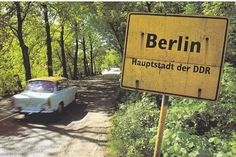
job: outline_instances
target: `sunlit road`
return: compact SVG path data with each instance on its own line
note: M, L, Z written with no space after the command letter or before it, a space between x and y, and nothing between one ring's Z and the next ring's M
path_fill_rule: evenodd
M64 115L60 116L53 114L39 114L31 115L25 118L21 115L14 116L0 122L0 157L32 157L30 156L39 157L101 157L105 156L105 147L107 143L107 132L110 125L109 120L116 104L116 99L118 94L117 90L119 86L118 79L101 79L98 78L94 80L83 80L74 83L79 87L79 98L75 104L72 104L66 108ZM0 102L1 107L0 116L2 118L11 114L6 111L8 110L7 99Z

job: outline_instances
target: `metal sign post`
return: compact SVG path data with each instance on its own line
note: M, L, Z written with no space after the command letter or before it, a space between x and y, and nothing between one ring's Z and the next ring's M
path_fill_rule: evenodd
M163 95L162 98L161 108L160 113L159 122L158 126L156 142L154 152L154 156L152 157L160 157L161 153L161 147L163 136L165 123L168 107L168 102L169 96Z

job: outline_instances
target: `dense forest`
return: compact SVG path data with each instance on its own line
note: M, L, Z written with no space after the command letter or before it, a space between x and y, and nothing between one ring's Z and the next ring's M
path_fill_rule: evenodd
M112 67L116 67L120 66L123 41L125 29L125 25L119 21L121 17L126 19L125 15L116 16L118 8L125 6L118 3L114 7L112 3L107 4L99 3L70 3L50 2L46 3L32 2L2 2L0 5L0 14L1 18L0 23L1 27L0 34L1 38L0 49L1 56L0 73L0 91L1 95L18 90L16 84L19 78L24 85L25 80L41 76L61 76L76 80L82 77L91 76L101 72L101 69ZM111 10L108 16L106 7Z
M1 55L0 62L0 93L2 94L10 91L15 85L18 78L23 82L31 78L48 75L63 76L71 79L75 79L100 73L103 68L116 67L120 65L121 61L125 36L126 22L129 12L146 12L176 14L209 15L227 16L230 20L230 27L228 44L227 49L226 60L235 65L236 60L235 47L235 34L236 30L235 25L235 16L236 8L234 2L217 3L207 2L150 2L86 2L66 2L0 2L0 38L1 36L0 51Z

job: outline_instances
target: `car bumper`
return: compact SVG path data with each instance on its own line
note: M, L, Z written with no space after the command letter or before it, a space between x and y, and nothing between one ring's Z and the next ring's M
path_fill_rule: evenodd
M12 109L12 112L15 113L53 113L54 111L55 110L40 108L23 108L23 109L19 107Z

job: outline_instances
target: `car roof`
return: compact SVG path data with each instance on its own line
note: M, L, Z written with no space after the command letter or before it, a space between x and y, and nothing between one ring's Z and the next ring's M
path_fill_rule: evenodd
M114 67L116 68L111 68L109 69L116 70L120 70L120 68L118 68Z
M63 80L66 80L66 78L62 77L54 77L50 76L52 77L42 77L36 78L29 80L30 82L33 81L41 81L39 80L44 81L48 81L55 82Z

